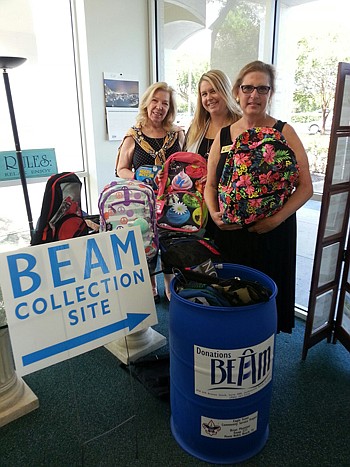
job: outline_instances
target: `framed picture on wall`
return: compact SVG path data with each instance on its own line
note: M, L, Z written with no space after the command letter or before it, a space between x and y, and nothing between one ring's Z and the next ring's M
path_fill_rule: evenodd
M139 106L139 80L123 76L123 73L109 73L105 72L103 76L104 95L106 114L108 140L121 140L130 126L134 125Z

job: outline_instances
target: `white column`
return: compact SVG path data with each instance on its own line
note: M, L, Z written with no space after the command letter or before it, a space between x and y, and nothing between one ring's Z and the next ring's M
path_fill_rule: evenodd
M38 399L35 395L23 380L17 376L14 366L12 351L8 328L8 326L0 328L0 427L24 415L39 407Z
M167 341L166 337L156 331L150 327L149 327L129 335L117 341L113 341L105 345L106 348L120 360L124 363L128 364L166 345Z

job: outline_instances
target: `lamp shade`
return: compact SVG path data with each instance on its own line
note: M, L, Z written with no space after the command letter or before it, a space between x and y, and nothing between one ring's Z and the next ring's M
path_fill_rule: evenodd
M5 69L9 69L17 67L23 64L27 59L22 57L0 57L0 68Z

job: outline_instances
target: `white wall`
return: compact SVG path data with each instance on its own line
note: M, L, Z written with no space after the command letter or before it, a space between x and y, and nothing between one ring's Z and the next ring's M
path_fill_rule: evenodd
M149 37L148 0L84 0L83 10L81 2L77 0L79 39L80 48L85 126L87 131L86 138L87 142L88 166L91 190L91 208L93 213L97 207L97 198L102 188L114 178L115 158L120 141L108 141L106 125L104 100L103 77L103 72L122 73L124 77L132 76L139 80L141 96L150 83L150 65ZM85 25L81 22L84 13Z

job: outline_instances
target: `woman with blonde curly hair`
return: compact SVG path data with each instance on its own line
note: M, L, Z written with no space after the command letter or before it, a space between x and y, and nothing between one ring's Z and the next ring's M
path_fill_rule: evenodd
M182 129L174 124L177 110L174 89L165 82L156 82L149 87L142 96L140 104L140 111L136 118L136 125L129 129L125 136L119 149L116 164L116 176L127 179L134 178L134 171L139 167L143 165L162 165L169 156L174 153L181 150L184 142L184 134Z
M124 138L119 148L116 163L116 176L126 179L133 179L135 172L140 166L147 165L158 165L162 166L168 157L175 152L181 151L184 141L184 133L182 129L174 124L177 110L174 89L165 82L156 82L149 87L142 96L140 104L140 111L136 118L136 125L129 129ZM160 300L156 284L155 276L151 276L154 299L157 304ZM149 263L150 274L155 271L157 260L157 254ZM166 282L167 285L170 280L170 276Z

